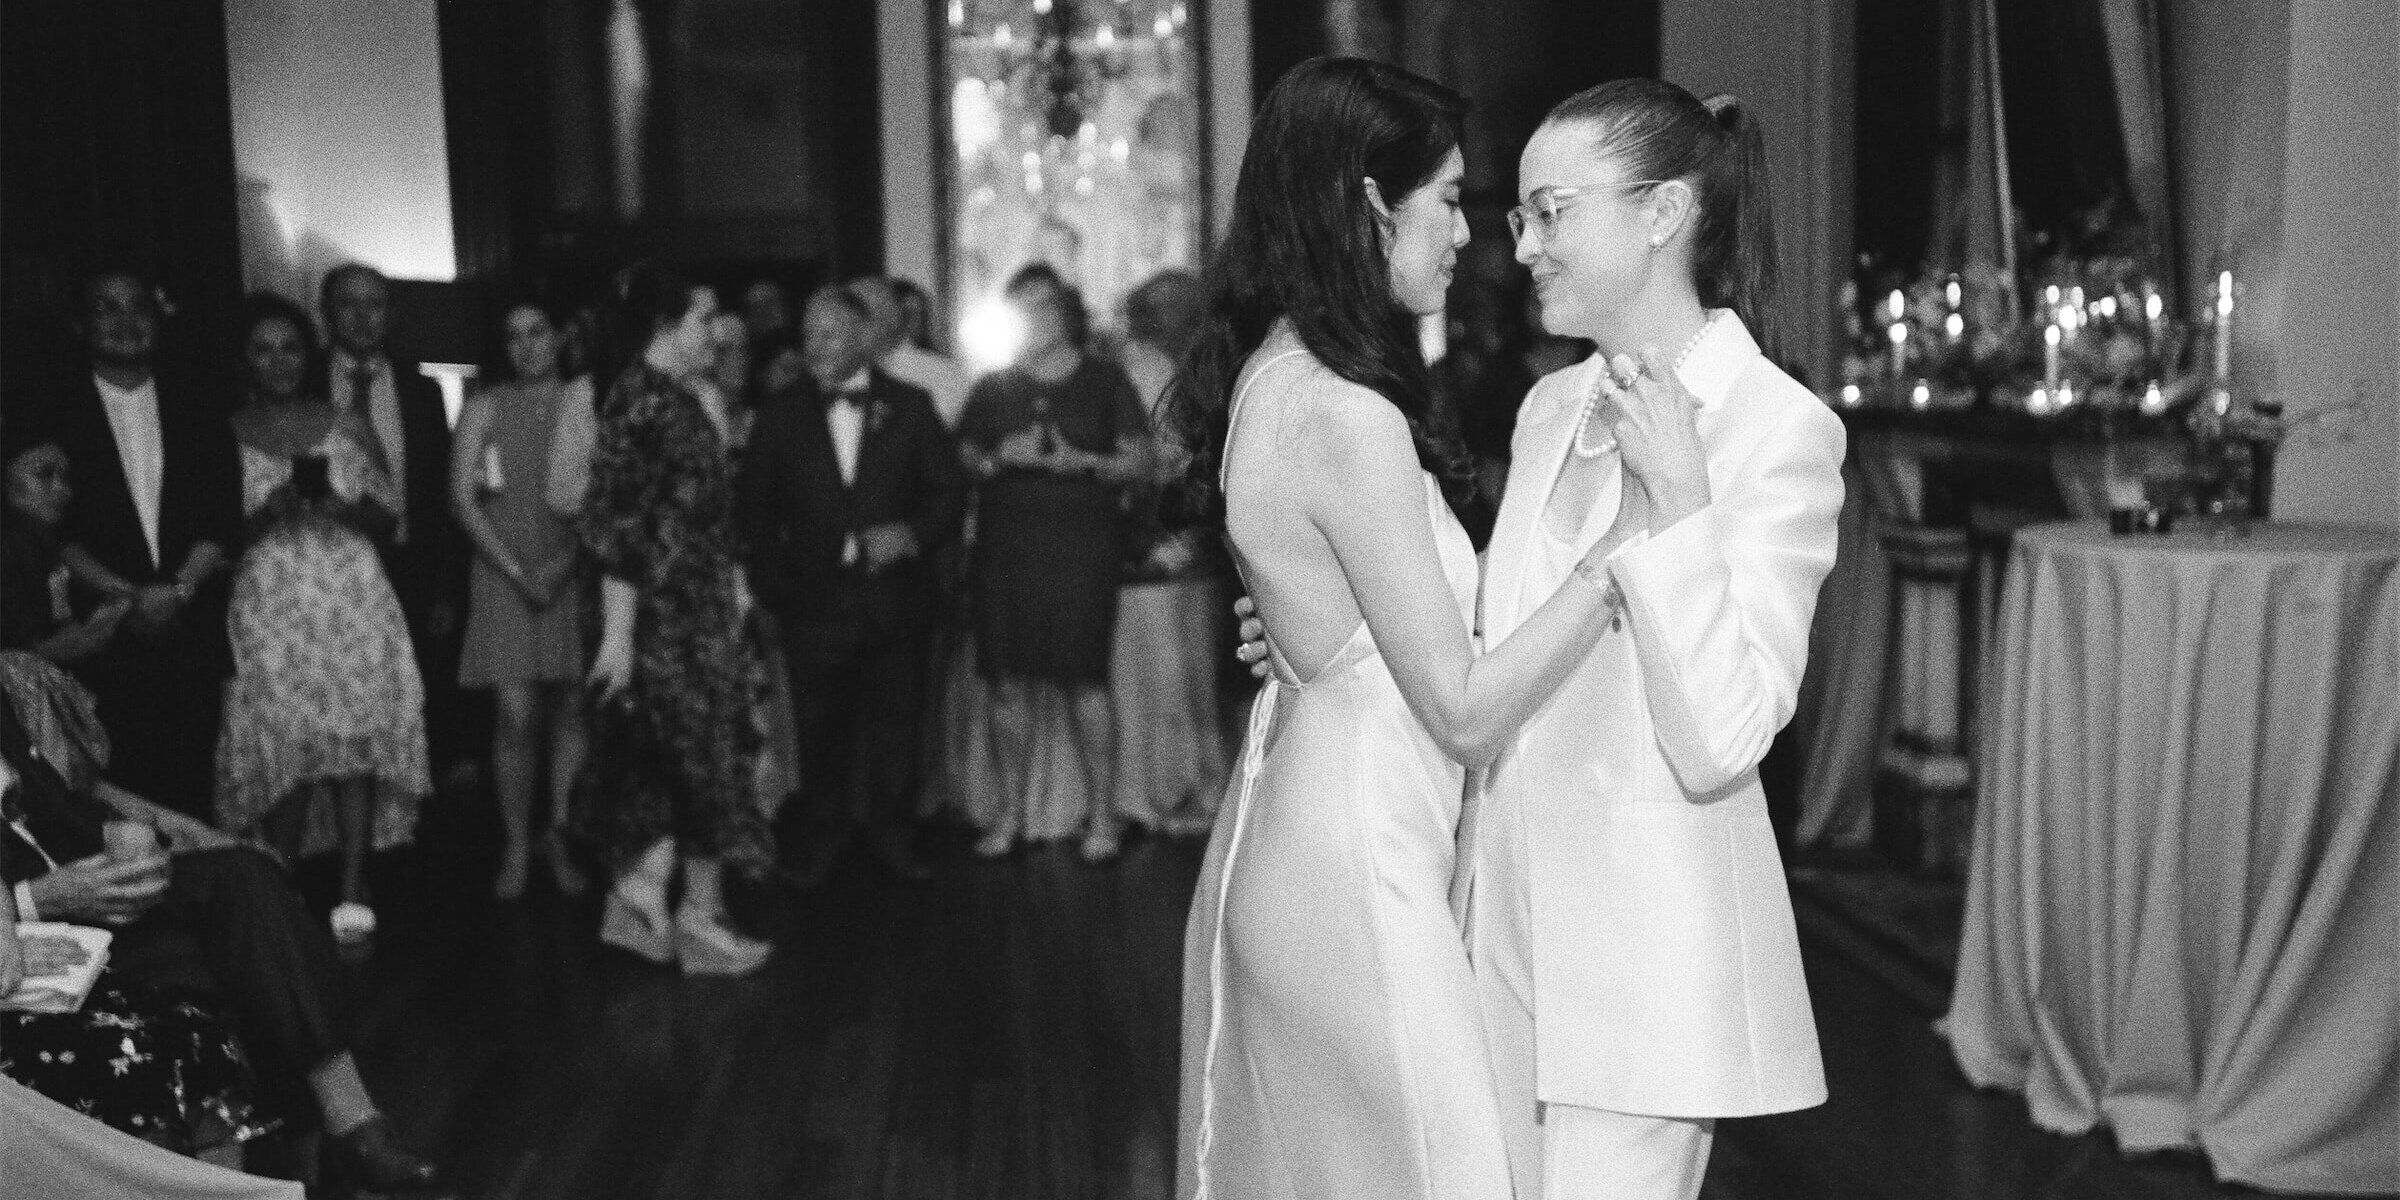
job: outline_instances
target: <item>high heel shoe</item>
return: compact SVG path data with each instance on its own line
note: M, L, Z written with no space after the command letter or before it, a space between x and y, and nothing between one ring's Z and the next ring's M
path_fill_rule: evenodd
M674 919L675 951L686 976L737 976L749 974L765 964L774 951L771 943L742 935L724 924L722 912L708 912L687 906L678 909Z
M667 890L675 861L674 842L663 839L650 847L614 881L607 894L600 930L600 939L660 965L674 961L676 952L675 931L668 912Z
M601 941L628 951L651 962L663 965L673 963L677 957L676 932L665 910L663 897L654 905L629 899L621 889L612 887L606 897L599 933Z

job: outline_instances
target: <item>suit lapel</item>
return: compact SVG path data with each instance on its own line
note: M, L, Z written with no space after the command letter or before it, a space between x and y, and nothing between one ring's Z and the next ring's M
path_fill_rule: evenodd
M1597 355L1569 371L1552 389L1539 388L1524 407L1519 420L1533 422L1527 429L1526 451L1512 462L1501 516L1492 539L1486 593L1486 644L1495 645L1521 624L1530 606L1522 591L1548 501L1563 468L1579 411L1574 401L1588 384L1591 372L1600 369Z
M89 373L82 378L79 421L84 427L84 446L68 448L70 454L89 459L72 463L76 488L75 508L82 510L83 519L71 522L83 530L87 548L112 565L143 563L145 578L157 566L141 530L139 513L132 496L108 411ZM165 441L163 402L161 406L161 441ZM162 508L166 484L162 474Z

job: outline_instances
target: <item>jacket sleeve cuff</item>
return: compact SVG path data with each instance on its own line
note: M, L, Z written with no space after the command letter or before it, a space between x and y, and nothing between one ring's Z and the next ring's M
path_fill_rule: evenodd
M19 922L32 922L40 920L37 906L34 901L30 881L15 883L13 890Z
M1706 507L1654 535L1641 530L1607 557L1610 572L1630 604L1649 600L1643 607L1664 611L1673 605L1658 603L1665 598L1715 593L1710 589L1723 589L1728 573L1715 509Z

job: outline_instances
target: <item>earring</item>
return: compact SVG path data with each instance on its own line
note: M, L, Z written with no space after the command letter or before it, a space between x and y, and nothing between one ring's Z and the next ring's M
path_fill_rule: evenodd
M1658 234L1654 234L1650 239L1649 245L1654 249L1663 247L1665 239L1664 235Z

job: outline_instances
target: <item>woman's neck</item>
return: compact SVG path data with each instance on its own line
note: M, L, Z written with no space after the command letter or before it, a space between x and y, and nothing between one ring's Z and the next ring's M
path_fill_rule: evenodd
M1683 291L1667 297L1649 298L1629 306L1610 327L1597 331L1594 340L1603 354L1613 359L1620 354L1638 359L1645 348L1655 348L1672 361L1706 325L1708 312L1692 292Z

